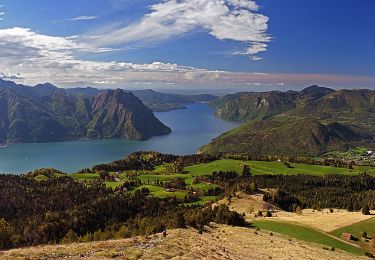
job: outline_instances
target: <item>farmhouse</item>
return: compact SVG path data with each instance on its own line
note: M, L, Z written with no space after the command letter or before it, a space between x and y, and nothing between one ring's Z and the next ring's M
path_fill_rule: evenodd
M342 238L346 240L353 240L353 237L351 233L347 233L346 232L342 233Z

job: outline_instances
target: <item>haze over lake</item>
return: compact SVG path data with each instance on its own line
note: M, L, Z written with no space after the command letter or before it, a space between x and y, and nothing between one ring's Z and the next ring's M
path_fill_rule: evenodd
M86 167L91 167L96 164L108 162L122 158L133 152L149 150L182 155L196 153L199 147L209 142L214 138L223 133L239 125L239 123L224 120L214 116L214 109L210 108L207 104L192 104L186 109L155 113L156 116L166 125L172 129L172 133L165 136L154 137L146 141L131 141L123 139L110 139L82 141L43 143L21 144L14 145L6 148L0 148L0 172L5 173L22 173L30 171L37 168L46 167L52 167L69 173L74 172Z

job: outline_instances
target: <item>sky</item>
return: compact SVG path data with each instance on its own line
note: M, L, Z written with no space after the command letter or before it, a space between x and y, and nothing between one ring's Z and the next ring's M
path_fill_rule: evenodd
M39 0L0 0L0 78L30 85L47 82L63 87L91 86L101 88L152 89L168 89L183 91L195 89L208 89L220 91L276 89L276 90L299 89L314 84L337 88L375 88L375 14L375 0L313 0L100 0L67 0L61 1Z

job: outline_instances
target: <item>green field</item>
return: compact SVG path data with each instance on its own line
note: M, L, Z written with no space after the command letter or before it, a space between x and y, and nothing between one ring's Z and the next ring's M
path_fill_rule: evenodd
M141 188L147 188L150 192L153 195L161 198L170 197L183 198L187 195L188 191L184 190L177 190L174 192L166 192L164 188L159 186L151 185L142 185L137 187L133 190L143 189Z
M75 173L70 175L73 179L80 181L87 180L92 180L97 179L99 178L99 174L93 173Z
M235 160L229 159L223 159L208 163L195 165L184 168L183 173L170 173L167 168L168 164L158 165L153 171L129 172L124 172L116 176L122 181L114 182L109 181L104 184L109 188L115 189L131 176L138 175L134 177L138 179L143 183L136 189L144 188L148 188L153 195L160 197L175 196L178 198L183 198L187 195L187 190L183 190L172 192L166 192L164 188L154 184L158 180L159 182L170 181L177 178L183 178L187 186L205 191L212 188L216 188L217 185L203 182L195 184L191 184L195 176L211 175L213 171L235 171L241 174L244 164L250 166L251 173L255 175L270 174L303 174L314 175L337 174L358 174L365 171L369 173L375 174L375 168L365 167L366 166L356 167L351 170L344 168L314 165L300 164L291 164L292 168L288 167L282 162L248 161ZM76 181L84 181L88 183L100 177L95 173L76 173L71 175ZM206 197L201 197L199 201L193 203L203 204L210 200L217 198L208 196Z
M296 174L317 175L336 174L340 174L353 175L361 173L366 172L370 174L375 174L375 168L366 166L356 166L352 169L334 167L326 166L302 164L293 163L289 164L294 168L289 168L282 162L251 161L243 161L228 159L221 159L213 162L186 167L184 170L188 173L195 175L203 175L210 174L214 171L229 171L233 170L239 173L242 173L243 164L250 166L250 170L252 174L256 175L269 174L289 174L291 175Z
M307 227L292 224L266 220L258 220L253 222L253 226L258 227L262 229L279 233L296 239L301 240L312 243L320 244L326 246L330 248L333 247L339 249L358 255L364 255L365 251L363 249L355 247L335 239L326 234Z
M359 241L355 242L364 247L366 247L366 243L362 240L362 232L366 231L368 236L370 237L374 237L375 235L375 217L370 219L359 222L352 225L341 228L335 230L330 233L331 234L339 238L343 235L341 234L345 232L351 233L354 237L359 239Z
M173 179L180 178L184 179L186 184L190 185L192 181L192 177L191 174L161 174L159 175L153 174L151 175L141 175L137 176L138 179L142 181L142 183L147 184L153 184L156 180L163 181L170 181Z

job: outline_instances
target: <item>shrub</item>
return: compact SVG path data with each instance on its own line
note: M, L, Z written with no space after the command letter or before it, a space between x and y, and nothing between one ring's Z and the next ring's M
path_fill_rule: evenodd
M365 204L362 209L361 212L362 210L362 214L366 215L370 215L370 209L368 205L366 204Z

